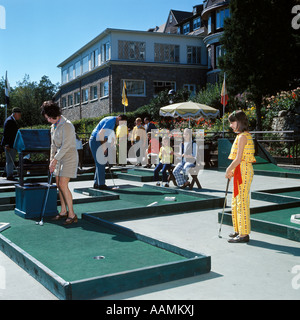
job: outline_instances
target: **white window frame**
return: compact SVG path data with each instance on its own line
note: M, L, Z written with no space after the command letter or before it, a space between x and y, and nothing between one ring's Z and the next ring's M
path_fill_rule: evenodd
M84 88L83 90L82 88L82 96L81 94L82 99L82 103L87 103L89 100L89 90L88 88Z
M109 82L107 79L106 81L102 81L100 84L100 99L105 98L109 96Z
M126 82L127 94L127 96L138 97L145 97L146 95L146 91L145 80L135 79L122 79L121 82L121 92L123 89L124 81ZM137 89L134 89L134 83L142 83L143 90L144 91L140 93L136 93L133 91Z
M69 95L68 95L67 99L67 103L68 107L72 106L73 104L73 95L71 94Z
M101 63L103 63L109 60L110 60L111 54L110 42L109 41L107 42L103 44L102 43L101 50Z
M62 109L65 109L67 106L67 98L66 97L62 97Z
M80 104L81 95L80 91L78 91L74 93L74 105L76 105Z
M154 96L157 96L158 93L156 89L155 91L155 88L165 88L165 89L158 91L160 92L166 90L168 88L169 90L174 89L176 92L176 82L174 81L168 81L154 80L153 82Z
M64 69L63 71L62 69L62 84L69 82L68 81L68 69Z
M173 44L155 43L154 44L154 61L164 63L164 62L169 63L180 63L180 45Z
M119 40L118 43L118 51L119 49L118 55L118 59L122 60L141 61L145 61L146 57L146 43L141 41L137 41Z
M184 88L188 90L190 93L191 91L191 96L195 96L196 94L196 85L194 84L184 84L183 87Z
M187 63L190 64L195 64L200 65L201 63L201 46L187 46ZM195 62L194 58L194 56L196 60ZM189 55L190 57L190 62L189 59ZM194 55L195 52L195 56Z
M97 67L98 65L98 61L99 63L98 59L99 51L98 49L94 49L96 50L92 51L91 56L91 69L93 69Z
M95 86L91 86L90 89L90 100L97 100L98 98L98 88L95 84Z
M74 79L74 66L72 65L68 67L68 82Z
M81 62L80 60L76 62L74 66L75 76L75 78L79 77L81 74Z
M89 70L89 57L87 54L84 58L83 56L82 63L82 74L87 73Z

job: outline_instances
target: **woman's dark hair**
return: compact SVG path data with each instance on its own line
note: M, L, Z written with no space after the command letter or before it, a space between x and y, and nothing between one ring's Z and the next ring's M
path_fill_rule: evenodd
M42 106L41 107L41 113L44 117L46 115L50 118L56 118L60 116L61 116L61 111L58 104L53 101L49 100L51 101L47 101L43 102Z
M238 126L238 130L239 132L243 132L248 131L249 127L248 120L246 115L243 111L239 110L238 111L234 111L229 115L228 120L231 122L237 122Z

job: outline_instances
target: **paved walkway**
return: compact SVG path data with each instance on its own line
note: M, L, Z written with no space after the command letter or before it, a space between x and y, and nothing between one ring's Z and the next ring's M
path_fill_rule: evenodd
M251 232L251 241L247 244L227 244L228 235L232 230L231 226L222 225L222 239L218 238L219 225L217 221L217 214L222 209L203 211L123 222L119 224L130 228L134 231L181 247L190 250L211 256L211 272L207 274L135 290L101 298L103 300L118 300L123 299L146 300L192 300L215 299L261 299L265 300L274 299L300 299L300 281L299 277L300 267L300 243L273 236L255 232ZM56 300L57 298L1 252L0 253L0 299L35 299ZM224 195L226 184L223 172L205 170L199 179L203 188L202 192L208 192L213 195ZM300 180L261 176L256 175L252 185L252 191L266 189L299 186ZM81 182L73 182L72 187L79 187L92 186L91 180ZM115 179L116 185L129 183L139 185L144 184ZM251 207L269 204L261 201L252 200ZM298 279L291 270L298 266ZM229 204L231 199L232 183L228 200ZM113 184L112 180L107 180L108 186ZM81 195L73 194L77 197Z

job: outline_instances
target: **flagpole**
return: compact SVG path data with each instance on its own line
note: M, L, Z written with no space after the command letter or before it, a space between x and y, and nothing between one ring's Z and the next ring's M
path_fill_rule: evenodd
M225 138L225 133L224 120L225 116L224 118L225 114L225 98L223 98L223 138ZM224 71L224 82L223 82L226 87L226 81L225 83L226 79L225 81L226 77L226 73ZM224 94L225 96L225 91ZM224 88L225 90L225 87Z

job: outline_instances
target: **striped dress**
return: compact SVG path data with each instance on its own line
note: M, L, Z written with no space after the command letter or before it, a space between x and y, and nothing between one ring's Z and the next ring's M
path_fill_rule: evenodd
M230 154L228 159L233 160L236 158L238 149L238 142L240 137L244 135L247 139L247 142L244 148L243 153L242 160L239 166L234 169L234 192L231 205L232 209L232 219L234 230L237 233L241 235L249 235L251 231L250 220L250 189L253 178L253 168L252 163L257 162L254 156L255 152L255 148L253 140L251 134L247 132L242 133L238 134L232 146Z

